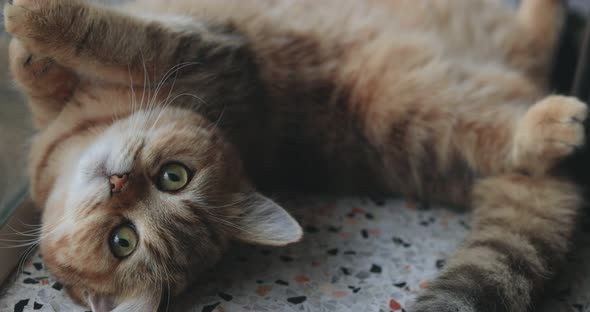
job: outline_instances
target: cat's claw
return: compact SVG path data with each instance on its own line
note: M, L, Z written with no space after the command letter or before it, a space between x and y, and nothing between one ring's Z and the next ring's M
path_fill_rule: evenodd
M549 96L532 106L526 113L520 122L516 130L514 155L517 163L528 167L534 171L544 171L552 167L563 158L568 156L585 144L585 131L584 122L588 115L588 106L574 97L556 96Z

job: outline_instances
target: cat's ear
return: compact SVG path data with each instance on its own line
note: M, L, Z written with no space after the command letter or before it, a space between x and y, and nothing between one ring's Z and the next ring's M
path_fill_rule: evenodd
M255 191L241 208L241 214L232 221L241 230L236 232L235 239L249 243L272 246L282 246L299 241L302 237L303 233L301 226L297 222L285 209L269 198Z

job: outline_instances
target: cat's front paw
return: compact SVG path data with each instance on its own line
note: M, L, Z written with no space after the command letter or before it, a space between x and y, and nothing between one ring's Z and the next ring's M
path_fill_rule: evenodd
M18 36L25 35L34 31L34 30L31 24L34 24L34 19L40 18L40 14L42 13L43 1L35 0L8 0L4 7L5 27L6 31L18 37ZM48 5L51 1L47 1Z
M517 165L525 168L534 172L544 172L550 169L562 159L571 154L577 149L583 146L585 139L585 132L584 123L588 114L588 106L575 98L562 96L550 96L533 105L526 113L520 121L516 131L514 144L514 155Z
M62 46L67 44L77 33L78 29L76 24L80 23L80 19L85 19L84 8L84 3L76 0L13 0L6 3L4 7L5 27L6 31L22 42L31 52L41 55L50 56Z

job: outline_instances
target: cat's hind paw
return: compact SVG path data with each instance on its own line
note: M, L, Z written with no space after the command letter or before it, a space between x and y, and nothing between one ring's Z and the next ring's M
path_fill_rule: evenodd
M517 166L522 167L534 172L544 172L550 169L562 159L570 155L577 149L581 148L585 141L585 131L584 122L588 115L588 108L586 104L573 97L559 96L550 96L531 106L520 121L516 131L514 144L514 155Z

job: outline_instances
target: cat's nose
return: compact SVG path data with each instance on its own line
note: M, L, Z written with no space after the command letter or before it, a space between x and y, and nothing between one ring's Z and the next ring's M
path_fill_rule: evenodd
M111 176L110 176L109 180L111 185L111 193L116 193L121 192L122 189L126 183L128 179L128 174L116 174Z

